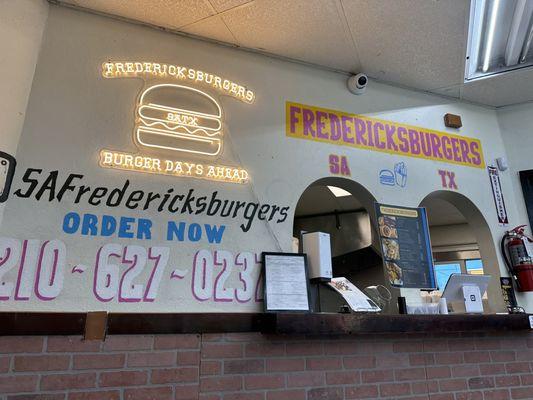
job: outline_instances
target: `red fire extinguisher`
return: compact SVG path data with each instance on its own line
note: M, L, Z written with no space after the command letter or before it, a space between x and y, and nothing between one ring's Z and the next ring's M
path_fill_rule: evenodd
M508 270L519 292L533 291L533 259L529 256L526 248L525 241L533 242L533 240L528 237L524 234L524 229L526 225L522 225L516 227L511 230L506 232L501 241L501 249L504 260Z

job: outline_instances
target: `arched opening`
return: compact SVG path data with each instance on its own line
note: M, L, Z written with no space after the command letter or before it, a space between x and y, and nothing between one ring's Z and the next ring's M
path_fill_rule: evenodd
M331 242L333 277L345 277L352 283L362 290L369 286L384 285L396 296L398 295L385 278L378 236L376 230L374 207L375 197L365 188L360 184L349 179L337 177L328 177L316 181L307 187L299 199L295 212L293 235L295 242L299 241L303 232L314 232L318 231L329 233ZM314 288L319 297L320 311L327 312L337 312L343 303L342 299L332 291L322 285ZM389 304L382 312L397 312L396 308ZM395 296L392 302L395 306Z
M442 291L451 273L487 274L492 276L487 293L485 312L498 312L506 310L501 294L499 278L500 272L497 253L489 227L481 212L472 201L463 195L455 192L440 190L427 195L419 205L426 208L427 212L437 283Z

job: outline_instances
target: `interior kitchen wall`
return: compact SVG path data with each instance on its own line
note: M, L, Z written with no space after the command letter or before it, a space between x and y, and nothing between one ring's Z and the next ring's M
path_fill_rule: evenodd
M332 257L341 255L367 247L372 244L372 238L369 214L362 211L346 214L342 214L338 215L338 227L336 217L332 215L308 218L296 218L294 226L295 234L302 231L311 232L318 231L325 232L330 234Z
M467 224L455 224L449 225L430 226L430 235L433 252L444 251L478 250L477 240L471 227Z

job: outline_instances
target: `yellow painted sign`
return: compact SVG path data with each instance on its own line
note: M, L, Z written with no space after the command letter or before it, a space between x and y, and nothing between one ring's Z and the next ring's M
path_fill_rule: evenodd
M478 168L484 168L485 164L480 140L472 138L374 118L290 102L286 102L286 136L363 149L439 161Z

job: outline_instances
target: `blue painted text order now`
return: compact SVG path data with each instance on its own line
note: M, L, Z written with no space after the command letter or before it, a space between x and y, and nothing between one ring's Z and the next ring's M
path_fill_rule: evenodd
M146 218L120 217L116 217L109 215L98 216L93 214L79 214L75 212L69 212L64 216L62 230L68 234L80 234L86 236L95 236L108 237L115 236L120 238L139 239L143 239L148 240L152 239L152 232L153 224L151 220ZM169 241L186 241L197 242L203 239L211 243L218 244L222 242L223 234L225 230L225 225L216 225L168 221L166 228L166 239Z

